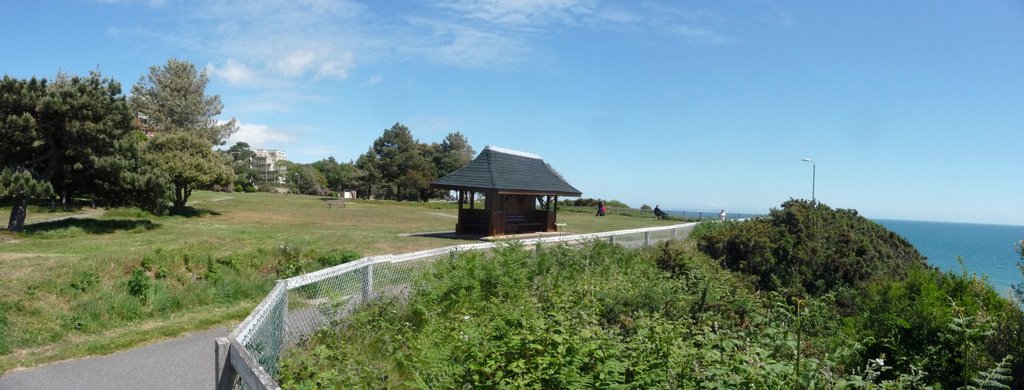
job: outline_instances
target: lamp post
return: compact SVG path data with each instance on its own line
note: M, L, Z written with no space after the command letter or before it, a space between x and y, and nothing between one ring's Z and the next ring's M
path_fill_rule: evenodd
M815 202L815 191L816 169L816 165L814 160L810 158L804 158L800 161L807 162L808 162L812 164L812 202Z

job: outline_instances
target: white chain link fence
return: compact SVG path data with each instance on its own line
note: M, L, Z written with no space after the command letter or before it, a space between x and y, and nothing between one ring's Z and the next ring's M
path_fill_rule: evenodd
M281 388L273 378L278 372L279 359L286 350L317 330L347 316L362 303L382 295L407 294L414 276L427 269L434 260L460 252L492 249L498 244L488 242L453 246L404 254L368 257L344 264L278 281L273 289L245 320L227 337L216 340L216 376L218 389L276 389ZM640 247L689 235L697 223L685 223L670 226L576 235L566 235L520 240L524 246L555 244L575 245L594 240L605 240L628 247Z

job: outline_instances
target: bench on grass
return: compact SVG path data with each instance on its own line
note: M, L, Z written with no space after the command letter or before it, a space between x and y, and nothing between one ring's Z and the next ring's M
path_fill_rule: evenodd
M338 198L336 199L331 199L325 200L329 209L334 207L335 206L340 206L341 208L345 208L345 202L343 198Z

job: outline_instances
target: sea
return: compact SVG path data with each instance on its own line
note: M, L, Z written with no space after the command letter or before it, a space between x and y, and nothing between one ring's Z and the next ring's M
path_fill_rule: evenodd
M990 284L1002 295L1008 296L1012 285L1020 284L1024 281L1016 265L1022 261L1014 246L1024 238L1024 226L893 220L876 219L874 221L907 239L923 255L927 257L928 263L946 271L974 273L988 278ZM963 269L957 260L959 256L964 261Z

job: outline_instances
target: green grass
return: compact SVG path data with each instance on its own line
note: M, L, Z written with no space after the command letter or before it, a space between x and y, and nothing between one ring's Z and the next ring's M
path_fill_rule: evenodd
M100 353L107 353L200 327L241 320L272 285L274 279L344 261L354 253L365 256L391 253L396 254L469 242L451 238L399 236L404 233L454 231L456 210L450 204L349 201L346 208L329 208L320 197L263 193L230 193L196 192L190 201L191 211L185 215L154 216L136 209L80 209L73 212L50 212L45 208L31 208L24 233L0 232L0 331L0 372L16 367ZM585 233L669 224L673 222L613 215L601 217L578 213L560 213L558 222L567 223L566 232ZM0 217L9 216L10 208L0 208ZM134 271L137 279L129 283Z

